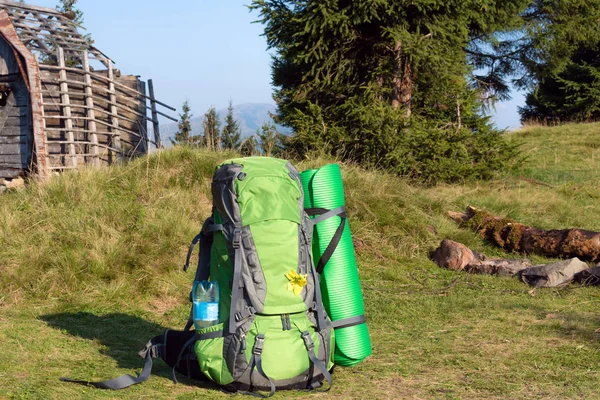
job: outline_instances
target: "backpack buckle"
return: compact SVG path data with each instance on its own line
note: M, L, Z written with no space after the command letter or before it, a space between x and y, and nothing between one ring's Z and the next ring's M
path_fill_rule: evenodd
M233 248L237 250L238 249L241 247L241 242L242 230L239 228L235 228L233 232L233 237L232 242Z
M304 331L301 336L304 341L306 347L308 351L313 350L315 346L314 347L314 343L312 340L308 331Z
M255 314L256 314L256 310L251 306L235 314L235 322L239 322Z
M256 336L255 343L253 349L253 354L256 355L261 355L262 351L263 351L265 336L262 334L260 334Z

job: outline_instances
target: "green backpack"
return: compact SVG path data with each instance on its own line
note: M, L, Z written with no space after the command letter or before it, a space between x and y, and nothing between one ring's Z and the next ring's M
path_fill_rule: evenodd
M185 268L186 270L195 244L200 241L200 255L195 281L209 280L218 282L220 290L219 324L198 330L193 340L195 352L201 371L214 382L238 390L268 390L272 396L276 389L315 389L326 379L330 388L332 382L329 370L333 367L334 333L322 303L319 280L311 255L312 223L304 210L304 195L298 171L288 161L265 157L250 157L226 161L218 166L212 182L213 214L204 224L202 231L192 242ZM192 326L191 315L185 330Z
M201 231L192 241L184 268L187 272L194 246L200 242L200 253L195 281L209 280L218 282L220 293L218 324L192 332L188 330L192 327L192 312L184 331L167 330L164 334L152 338L139 354L146 362L139 376L126 375L101 382L94 382L64 378L60 380L116 390L146 381L151 373L153 358L161 357L173 369L173 381L176 371L197 379L209 379L229 391L269 391L269 397L278 389L318 389L326 379L329 389L332 383L330 371L334 364L334 330L322 302L319 276L313 262L311 247L313 225L334 215L343 214L343 210L304 209L303 187L297 171L288 161L265 157L251 157L229 160L217 167L212 183L213 213L205 222ZM312 221L306 213L323 214Z

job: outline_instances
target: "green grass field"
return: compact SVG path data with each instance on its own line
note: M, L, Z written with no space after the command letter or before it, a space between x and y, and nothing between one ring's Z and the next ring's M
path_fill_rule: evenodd
M549 128L530 128L510 134L512 140L519 140L524 158L516 161L512 171L492 181L419 188L399 178L347 165L343 166L348 212L356 246L374 355L355 368L337 368L330 393L278 392L276 398L463 399L600 398L600 288L571 285L561 289L533 290L516 279L471 275L439 269L426 255L446 237L495 257L504 253L486 244L474 233L459 229L446 215L447 210L462 211L468 204L545 229L577 227L600 231L600 165L600 123ZM60 382L59 376L101 380L139 371L143 362L136 354L148 339L169 327L182 329L189 312L188 293L194 273L181 271L188 244L211 210L210 181L215 164L233 154L174 149L110 169L83 170L58 176L43 184L31 184L24 190L0 195L0 398L33 399L85 399L108 398L157 399L230 398L228 394L184 380L176 385L171 382L169 368L159 360L149 381L117 393ZM328 160L319 159L295 163L299 170L323 165Z

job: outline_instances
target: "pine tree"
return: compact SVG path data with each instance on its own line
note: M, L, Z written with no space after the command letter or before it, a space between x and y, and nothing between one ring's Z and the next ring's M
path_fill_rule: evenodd
M243 140L239 148L240 154L245 157L257 155L257 141L255 136L250 136Z
M175 134L173 139L170 140L173 145L188 145L197 144L198 137L192 135L191 118L194 115L190 113L191 109L189 105L189 101L185 100L182 105L182 114L180 114L180 119L178 123L178 130Z
M203 139L204 143L209 150L213 151L220 150L221 146L220 122L218 114L213 106L211 106L208 111L204 114L203 125L204 138Z
M600 31L597 24L600 19L600 1L572 0L565 2L546 2L539 0L534 3L535 16L529 23L528 37L530 42L536 44L535 51L521 52L528 77L521 86L529 89L526 100L526 106L520 109L522 121L531 120L553 123L576 121L594 121L600 119Z
M241 131L238 122L234 119L233 114L233 108L231 100L229 103L228 110L225 120L225 125L222 131L222 141L224 149L238 149L240 145Z
M256 137L258 138L258 143L262 151L263 155L270 157L276 153L277 149L278 139L281 133L277 132L275 124L271 122L272 123L265 122L261 128L261 130L257 129Z
M447 175L454 180L466 175L481 176L502 164L511 152L498 133L492 130L480 113L482 91L472 86L470 76L472 70L466 50L475 39L485 40L498 29L511 28L530 0L510 0L482 3L476 0L454 0L442 1L420 0L403 1L391 0L363 1L341 0L254 0L250 8L259 11L268 45L273 52L272 74L278 111L276 122L293 128L294 134L289 146L302 154L315 149L323 149L345 159L351 159L362 164L383 167L427 179L419 171L430 170L423 163L437 162L440 169L448 166L448 157L456 161L452 166L471 165L471 169L460 168ZM430 134L444 141L438 148L447 149L446 153L420 157L413 134L425 139L428 129L440 129L444 135ZM462 143L455 142L459 135Z
M593 49L588 48L577 51L563 71L555 75L542 78L535 88L528 93L525 106L519 109L522 121L531 121L552 124L568 122L577 122L596 121L600 120L600 53L597 48Z

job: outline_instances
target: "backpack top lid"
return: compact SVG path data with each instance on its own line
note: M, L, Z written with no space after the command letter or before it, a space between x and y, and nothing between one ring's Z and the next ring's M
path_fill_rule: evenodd
M237 195L235 200L238 205L242 226L247 226L258 222L272 220L287 220L301 225L301 211L303 207L303 194L298 172L287 160L268 157L255 156L251 157L233 159L225 161L218 166L213 183L213 199L216 203L217 208L223 216L229 215L233 220L238 219L230 210L221 209L219 199L227 198L232 194L222 192L233 189ZM224 181L234 178L231 173L236 175L233 181L233 188L223 185L220 175L224 175ZM227 206L227 199L222 206Z

